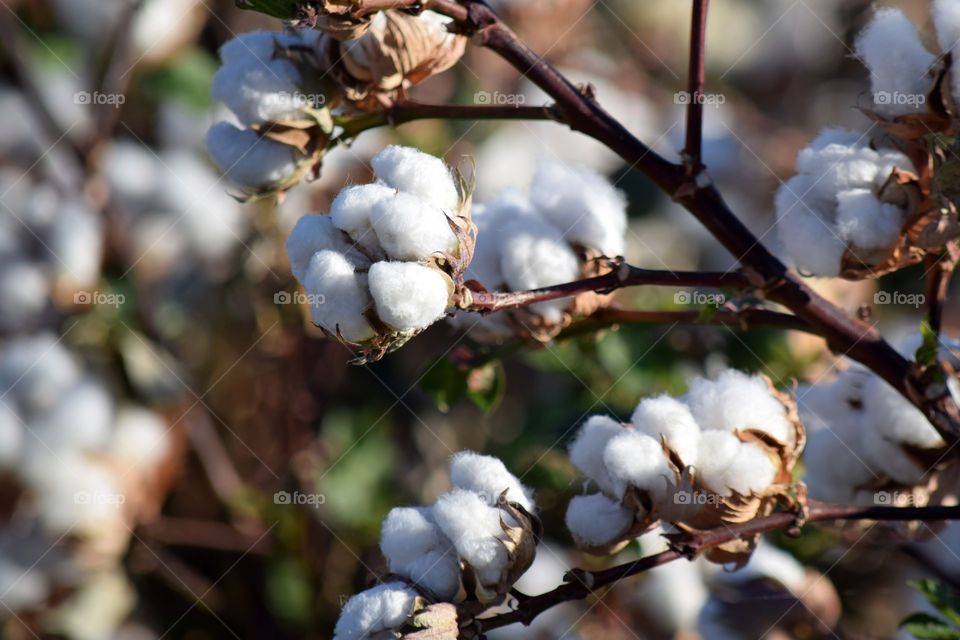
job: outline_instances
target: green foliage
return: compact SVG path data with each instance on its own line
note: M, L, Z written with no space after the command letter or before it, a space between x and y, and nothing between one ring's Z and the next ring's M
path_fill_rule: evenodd
M213 104L210 94L210 84L218 66L216 60L203 50L196 46L184 52L163 68L145 74L140 81L140 87L144 95L158 103L166 99L175 98L198 110L210 108Z
M913 613L902 621L899 626L920 640L933 639L960 639L960 594L951 590L942 583L935 580L925 579L908 583L923 595L947 620L921 612Z

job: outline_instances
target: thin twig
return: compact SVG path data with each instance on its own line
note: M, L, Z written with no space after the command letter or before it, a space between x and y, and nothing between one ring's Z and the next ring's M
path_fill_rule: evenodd
M705 47L708 0L693 0L693 6L691 24L690 49L688 79L688 100L686 118L686 136L684 154L689 166L691 176L698 174L702 168L702 144L703 110L705 75Z
M941 334L944 305L950 280L957 263L957 255L958 251L955 242L952 247L947 247L944 251L933 254L927 254L924 258L924 265L926 276L926 297L928 312L928 320L931 328L936 335Z
M792 315L754 307L749 307L737 309L723 308L712 314L704 314L698 310L643 310L614 308L602 309L571 325L559 335L558 339L623 324L717 324L745 330L753 328L764 327L815 333L813 329L801 319Z

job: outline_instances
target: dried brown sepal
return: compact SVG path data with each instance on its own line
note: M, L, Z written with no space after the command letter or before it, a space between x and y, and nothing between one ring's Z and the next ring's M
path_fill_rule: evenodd
M460 637L459 630L459 616L456 605L444 602L429 604L417 609L407 621L397 630L399 637L409 640L454 640ZM398 637L394 635L390 637Z

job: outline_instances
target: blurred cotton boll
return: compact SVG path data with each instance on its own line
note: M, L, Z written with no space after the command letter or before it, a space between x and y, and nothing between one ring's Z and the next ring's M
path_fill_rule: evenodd
M268 189L282 182L293 175L297 169L297 163L306 158L293 147L261 136L251 129L241 129L229 123L219 122L211 127L207 136L207 147L210 157L218 166L226 177L238 185L254 190Z

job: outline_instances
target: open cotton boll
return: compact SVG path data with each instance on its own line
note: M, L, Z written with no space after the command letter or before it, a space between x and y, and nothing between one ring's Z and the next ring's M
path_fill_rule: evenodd
M894 169L898 169L908 171L913 171L913 164L907 156L898 150L892 149L881 149L877 151L878 156L877 161L877 174L875 178L873 186L879 189L889 180Z
M588 418L580 428L577 435L570 446L569 451L571 461L582 473L596 482L600 489L611 494L615 493L613 480L608 471L604 461L604 450L610 440L624 431L623 425L607 416L601 415L595 415Z
M575 496L569 502L566 513L566 525L579 543L597 547L605 545L616 539L630 528L634 519L634 512L601 493Z
M506 500L520 504L531 513L535 507L529 489L525 488L515 476L509 472L503 462L496 457L483 455L470 451L461 451L450 458L450 480L453 487L475 492L484 497L491 506L497 505L502 492L506 491Z
M603 461L613 481L616 497L622 497L630 485L648 491L656 501L662 500L666 494L668 485L673 484L675 476L665 456L660 442L649 436L632 429L625 429L609 441L603 452Z
M913 24L898 8L883 8L878 10L856 40L855 51L869 70L875 110L882 115L889 117L925 109L925 105L917 101L893 100L892 95L925 96L933 82L929 71L936 58L925 48ZM887 98L880 98L885 93Z
M743 431L750 429L766 432L781 442L787 443L791 441L791 426L782 403L772 395L766 381L760 376L751 376L731 368L721 373L715 381L699 378L692 382L686 398L694 418L702 430Z
M436 596L445 600L452 598L457 594L460 584L459 578L460 572L459 559L453 546L433 520L430 509L422 507L398 507L390 511L381 528L380 548L389 564L390 571L408 578L430 591Z
M286 249L291 266L292 273L299 282L303 283L312 255L321 250L332 250L344 255L352 265L359 268L368 267L371 261L350 243L339 228L335 227L330 216L325 215L307 214L299 219L290 233L286 243Z
M639 403L632 414L631 421L634 427L640 432L651 436L659 441L662 434L669 447L676 451L685 465L692 465L696 461L700 429L695 420L688 406L678 400L667 395L662 395L655 398L646 398Z
M899 236L903 220L903 211L894 204L881 202L871 189L852 189L837 193L837 215L836 224L839 235L848 243L864 249L881 249L890 246Z
M934 0L931 6L931 10L938 43L943 53L952 52L960 42L960 3L956 0ZM956 101L960 95L960 77L956 74L951 74L951 93Z
M858 422L849 421L843 422L830 421L828 427L809 434L804 450L803 456L805 471L804 481L811 497L819 500L837 502L849 502L854 498L856 490L878 480L880 476L865 459L860 451L860 426Z
M770 457L759 445L752 443L741 443L732 464L728 467L725 477L725 485L742 495L760 492L772 483L776 475L776 467Z
M892 441L923 448L934 448L944 446L945 442L940 434L926 418L923 413L886 382L877 376L871 376L866 382L863 389L864 425L870 425L871 431Z
M375 586L351 597L344 606L334 629L334 640L364 640L379 631L393 629L400 626L415 609L417 594L412 588L401 582L396 581Z
M471 219L476 224L478 231L473 256L465 274L467 280L473 279L479 282L488 290L493 291L499 289L504 283L504 278L501 268L501 245L498 231L491 222L493 216L487 207L478 204L473 206L471 213ZM494 318L498 314L492 314L487 318Z
M392 327L401 331L425 328L443 316L448 305L450 293L448 283L438 271L417 263L397 262L377 262L369 268L369 287L379 318Z
M413 261L425 259L438 252L454 252L458 246L457 239L443 211L417 196L401 191L388 198L379 199L374 205L370 214L370 220L380 244L390 258L400 260L409 260Z
M303 284L308 294L317 296L310 307L312 321L335 335L339 331L345 340L360 342L374 336L373 331L363 314L371 300L367 287L365 275L356 273L354 267L342 254L329 250L323 250L318 252L311 258Z
M626 211L626 200L623 193L613 187L603 176L584 166L571 166L554 160L540 160L532 182L530 199L546 219L559 229L567 240L600 250L604 254L611 257L621 255L624 250L624 236L627 224Z
M131 470L152 470L169 454L171 443L167 436L168 427L166 422L157 414L141 407L125 406L117 411L113 435L110 441L110 451L113 457L119 460Z
M82 382L68 390L48 413L38 416L35 422L31 422L32 429L45 446L55 449L67 448L91 451L99 449L106 445L111 435L114 415L113 399L102 385L92 382Z
M378 152L370 162L377 177L389 186L417 197L428 202L448 214L453 214L458 206L459 196L456 184L450 170L443 160L414 148L397 145L390 145Z
M207 135L207 149L210 157L230 180L241 186L256 190L268 188L290 176L297 170L297 163L305 157L295 148L267 138L261 138L251 129L240 129L228 122L219 122L212 126Z
M334 225L349 234L352 239L372 257L380 258L385 255L371 223L371 216L374 206L381 201L395 196L396 190L385 185L373 183L369 184L348 186L341 190L331 205L330 215Z
M498 508L489 506L480 496L473 492L460 489L440 496L433 507L433 514L438 526L453 543L460 557L474 568L482 585L488 586L497 584L509 560L508 552L502 541L504 535L501 524L501 513Z
M539 288L572 281L578 278L580 269L578 258L557 230L548 223L532 218L524 218L511 222L502 229L501 269L508 287L515 291ZM530 305L529 309L542 316L549 322L559 322L564 308L569 304L569 300L559 299Z
M833 277L839 274L843 255L846 249L845 243L830 223L822 218L820 213L811 210L799 199L799 195L789 189L797 176L779 189L776 199L778 237L783 246L793 267L801 271L823 277Z
M730 495L730 491L727 485L728 478L727 473L739 454L741 441L729 431L706 430L701 433L696 471L700 480L716 493L725 497Z
M933 472L933 468L914 461L901 449L901 443L891 440L886 437L863 425L860 431L860 438L857 452L874 470L884 473L896 482L907 485L915 485L924 482Z
M796 166L798 172L812 177L815 181L816 189L824 193L833 194L845 189L872 186L877 176L879 156L875 151L866 146L865 141L852 145L830 144L819 150L805 148L799 153Z

